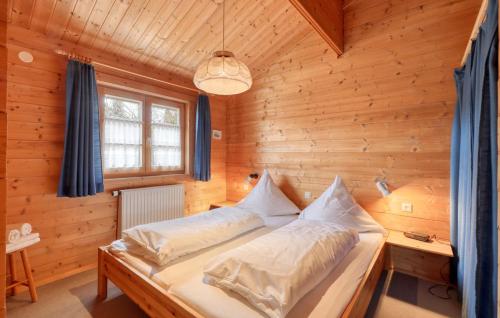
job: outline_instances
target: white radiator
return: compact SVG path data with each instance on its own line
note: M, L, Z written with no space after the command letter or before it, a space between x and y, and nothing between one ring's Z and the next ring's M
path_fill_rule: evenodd
M120 190L120 205L118 223L118 236L121 237L121 232L132 227L137 225L151 223L174 218L183 217L184 209L184 184L132 189Z

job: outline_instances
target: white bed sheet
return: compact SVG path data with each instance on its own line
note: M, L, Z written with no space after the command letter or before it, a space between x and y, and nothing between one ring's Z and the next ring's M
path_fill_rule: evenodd
M333 271L318 285L301 299L288 314L287 318L309 317L314 318L339 317L349 303L364 275L383 237L381 233L360 233L360 241ZM203 273L202 268L197 269L194 267L189 269L191 275L183 277L170 286L169 292L206 317L229 318L237 317L246 318L265 317L262 313L247 303L244 299L233 293L227 293L216 287L203 283ZM155 280L162 278L158 275Z
M131 254L127 252L126 246L117 241L110 247L110 252L114 255L141 272L143 274L149 277L164 289L169 289L172 284L179 281L185 280L186 277L191 277L193 273L198 271L202 272L204 265L213 257L221 253L243 244L258 237L268 233L297 219L299 215L286 215L282 216L262 216L265 226L243 234L233 239L182 257L166 265L162 266Z

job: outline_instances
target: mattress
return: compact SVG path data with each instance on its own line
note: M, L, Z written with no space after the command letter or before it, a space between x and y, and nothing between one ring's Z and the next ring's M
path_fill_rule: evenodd
M214 256L250 241L296 219L297 215L265 217L266 226L244 234L231 240L183 257L165 266L159 266L126 252L126 248L120 249L116 242L110 252L147 276L171 294L206 317L228 318L239 317L266 317L248 304L244 299L233 293L227 293L216 287L203 283L203 269L206 263ZM360 233L360 241L325 279L309 293L305 295L289 313L287 318L309 317L313 318L336 317L340 316L351 299L363 277L380 243L383 239L383 235L378 233Z

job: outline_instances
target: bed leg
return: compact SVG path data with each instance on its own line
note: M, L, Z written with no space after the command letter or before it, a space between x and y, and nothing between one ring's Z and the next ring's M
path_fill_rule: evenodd
M104 273L104 252L99 247L98 252L98 299L101 300L105 300L107 297L107 288L108 282L107 278Z

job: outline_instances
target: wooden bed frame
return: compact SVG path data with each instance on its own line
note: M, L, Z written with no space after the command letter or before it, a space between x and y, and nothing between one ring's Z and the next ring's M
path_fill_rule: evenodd
M98 252L98 296L99 300L104 300L107 296L107 281L110 280L138 305L144 311L151 317L156 318L202 318L203 316L174 296L169 294L161 287L149 278L122 260L116 257L109 252L106 247L99 247ZM385 236L377 249L367 271L342 315L342 318L360 318L364 316L374 292L384 266L385 250Z

